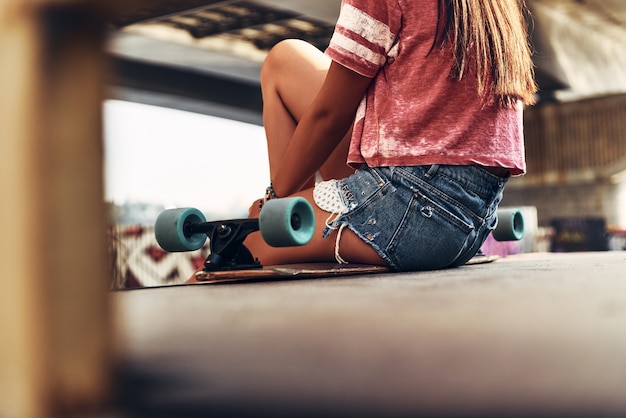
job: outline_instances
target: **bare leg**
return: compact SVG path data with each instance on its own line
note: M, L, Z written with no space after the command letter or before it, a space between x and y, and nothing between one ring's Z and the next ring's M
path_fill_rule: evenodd
M323 238L322 234L325 227L325 220L331 215L313 204L316 220L316 226L313 239L307 245L299 247L287 247L277 248L271 247L264 242L260 233L256 232L249 235L244 244L263 265L272 265L292 263L330 261L335 261L335 247L338 231L333 231L328 238ZM369 244L362 240L351 230L345 228L341 235L339 253L341 257L349 262L378 265L387 265ZM313 202L312 189L308 189L296 194ZM259 217L258 204L251 207L250 217Z
M302 41L283 41L271 50L262 68L261 75L261 82L264 104L263 116L267 139L271 175L277 172L297 124L321 88L330 66L330 59L313 46ZM294 195L303 197L313 204L317 223L314 237L310 243L301 247L273 248L264 242L259 232L249 235L244 244L263 265L269 265L304 262L335 261L335 248L338 232L334 230L328 238L321 237L326 221L330 214L320 209L313 203L312 190L315 179L311 178L305 189ZM386 264L371 247L350 230L346 228L342 232L339 252L342 258L350 262L381 265ZM346 164L351 131L347 134L320 169L323 178L342 178L354 172ZM258 217L259 213L258 201L250 209L250 217Z
M289 40L280 43L271 50L261 70L261 85L264 104L263 119L267 137L270 171L272 177L277 171L298 122L317 94L323 83L330 65L330 59L315 47L303 41ZM320 170L324 178L342 178L352 173L346 162L350 134L349 132ZM315 182L313 177L306 186L311 188Z

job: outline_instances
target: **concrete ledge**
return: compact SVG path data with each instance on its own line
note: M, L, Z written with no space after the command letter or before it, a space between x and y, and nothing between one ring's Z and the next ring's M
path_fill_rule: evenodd
M509 257L490 264L444 271L238 285L174 287L114 293L119 321L118 350L122 366L119 383L124 395L118 399L117 409L139 416L206 416L207 412L227 416L573 416L626 416L626 252L563 254L534 254Z

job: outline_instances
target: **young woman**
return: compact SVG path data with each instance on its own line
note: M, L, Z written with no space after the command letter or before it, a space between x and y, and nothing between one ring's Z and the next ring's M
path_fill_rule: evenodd
M326 261L378 264L405 271L452 267L463 264L475 254L496 224L496 210L508 177L525 173L522 125L522 105L532 103L536 89L521 0L344 0L331 43L324 53L302 41L282 41L271 50L260 72L271 179L265 199L301 195L313 204L317 220L316 236L304 247L270 248L257 233L250 235L244 244L265 265L295 262ZM262 200L252 205L249 215L257 217ZM314 183L318 172L324 181Z

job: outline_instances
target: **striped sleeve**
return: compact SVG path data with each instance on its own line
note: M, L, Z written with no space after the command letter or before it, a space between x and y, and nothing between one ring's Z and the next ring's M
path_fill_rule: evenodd
M342 5L340 15L328 48L325 53L332 59L342 65L366 77L374 77L378 71L387 61L390 52L394 46L400 23L400 12L397 7L390 7L387 0L345 0Z

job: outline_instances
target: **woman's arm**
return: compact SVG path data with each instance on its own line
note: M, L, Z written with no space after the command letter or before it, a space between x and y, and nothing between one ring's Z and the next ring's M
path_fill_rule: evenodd
M330 155L354 122L355 112L372 79L363 76L336 63L332 62L322 88L310 107L303 116L295 130L286 152L281 166L272 181L274 190L279 197L284 197L299 191Z

